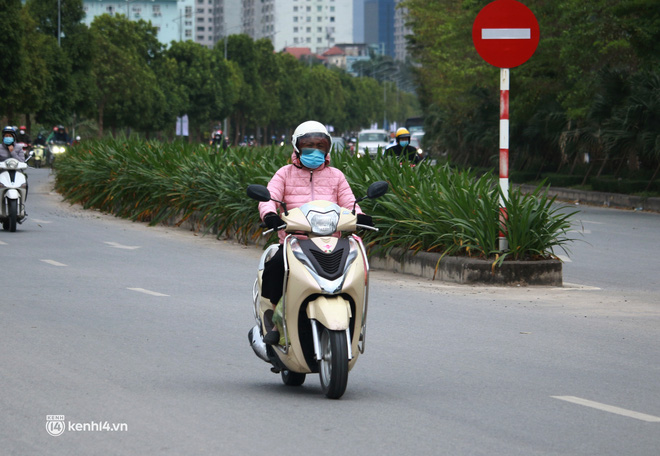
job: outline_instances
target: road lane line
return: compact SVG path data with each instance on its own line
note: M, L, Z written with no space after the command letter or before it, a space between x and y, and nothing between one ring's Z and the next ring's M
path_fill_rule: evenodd
M112 242L106 241L104 243L110 246L115 248L122 249L132 250L140 248L140 246L129 246L120 244L116 242Z
M648 422L660 422L660 417L645 414L605 404L600 403L577 397L571 396L550 396L553 398L596 409L632 418Z
M61 263L54 260L46 259L41 259L42 263L43 262L54 266L63 267L68 265Z
M27 220L29 220L36 223L41 224L49 224L53 222L51 221L44 220L33 218L29 219Z
M1 241L0 240L0 245L7 245L5 242Z
M565 255L556 255L561 261L565 263L569 263L573 261L567 256Z
M141 288L130 288L130 287L126 289L154 296L165 297L169 297L169 295L160 293L158 292L148 290Z

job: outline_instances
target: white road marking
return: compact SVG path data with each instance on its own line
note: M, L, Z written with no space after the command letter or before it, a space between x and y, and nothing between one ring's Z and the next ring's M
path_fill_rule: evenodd
M39 219L34 218L30 219L27 220L29 220L36 223L43 224L49 224L53 222L51 221L43 220Z
M482 40L499 39L531 39L531 28L497 28L491 29L483 28L482 31Z
M61 263L54 260L46 259L39 260L50 265L62 267L67 266L66 264Z
M0 245L7 245L5 242L1 241L0 240Z
M158 292L148 290L141 288L130 288L130 287L126 289L154 296L164 297L168 297L170 295L160 293Z
M573 261L567 256L565 255L556 255L561 261L565 263L569 263Z
M571 396L550 396L554 398L573 403L616 414L648 422L660 422L660 417L645 414L605 404L600 403L577 397Z
M120 244L116 242L109 242L107 241L103 243L115 248L122 249L132 250L140 248L140 246L129 246Z

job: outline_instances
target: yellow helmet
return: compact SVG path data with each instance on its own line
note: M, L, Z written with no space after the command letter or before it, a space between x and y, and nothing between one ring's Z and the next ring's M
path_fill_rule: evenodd
M409 136L411 135L409 131L405 128L400 128L396 131L395 138L399 138L401 136Z

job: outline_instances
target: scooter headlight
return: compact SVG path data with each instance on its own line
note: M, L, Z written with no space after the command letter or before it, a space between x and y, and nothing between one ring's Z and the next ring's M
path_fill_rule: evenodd
M320 207L305 204L301 208L311 228L311 232L316 235L323 236L331 235L336 232L339 220L339 214L340 208L335 203L327 207Z
M18 160L14 158L10 158L10 159L5 160L5 164L7 169L17 169L18 167L19 162Z
M64 153L66 150L67 149L63 146L54 146L52 152L55 154Z
M323 236L326 235L330 235L336 232L339 219L339 214L335 212L331 212L329 213L312 213L308 215L308 220L312 229L312 233Z

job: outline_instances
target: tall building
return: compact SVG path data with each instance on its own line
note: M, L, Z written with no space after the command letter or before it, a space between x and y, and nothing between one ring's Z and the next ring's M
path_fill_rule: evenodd
M242 12L243 32L255 39L268 38L272 41L275 50L280 51L287 47L309 47L313 53L319 54L339 43L353 43L353 0L242 0L243 5Z
M121 14L125 16L130 20L141 20L150 21L157 30L157 38L162 43L167 44L173 41L180 41L193 40L193 25L194 21L193 6L193 0L83 0L83 9L86 15L84 21L89 26L93 21L95 17L104 14L114 15Z
M412 29L406 25L407 19L407 9L398 7L402 0L395 0L394 27L394 59L400 61L405 61L408 55L407 42L406 36L411 35L412 33Z
M394 24L395 0L365 0L364 17L365 17L364 36L365 43L372 45L377 52L383 55L394 57Z
M287 47L306 47L316 54L320 54L338 44L354 44L354 0L83 0L83 6L86 13L85 22L89 25L98 14L123 14L132 20L141 19L151 22L158 29L158 40L167 45L170 41L191 40L210 48L229 35L244 33L254 39L268 38L272 41L274 49L279 52Z

